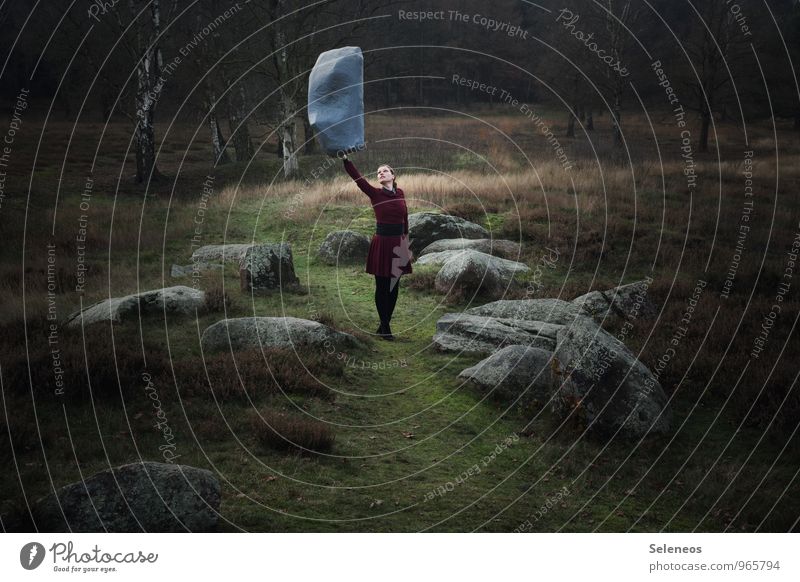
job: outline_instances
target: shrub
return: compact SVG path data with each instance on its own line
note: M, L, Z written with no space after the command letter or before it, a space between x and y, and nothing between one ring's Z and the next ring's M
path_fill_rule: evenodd
M233 303L231 298L221 285L216 285L205 292L205 308L207 312L213 313L229 311Z
M275 410L266 410L254 419L254 431L260 443L270 448L281 450L298 450L306 453L330 451L334 443L335 435L330 425L310 418Z
M410 289L423 292L432 292L434 289L435 279L437 274L437 270L419 269L404 278L405 286Z
M335 395L327 386L314 378L324 374L338 376L343 374L342 361L324 354L309 351L300 355L291 350L269 349L257 349L234 354L226 353L184 360L175 363L175 375L180 390L188 394L213 394L216 399L222 401L255 399L267 395L288 393L333 400Z
M337 330L335 317L332 313L325 311L320 312L315 312L312 317L312 320Z
M54 344L48 342L48 321L38 318L27 324L27 342L21 342L23 322L16 320L0 327L0 346L5 356L3 371L5 385L11 392L26 393L32 388L39 394L52 395L59 389L63 389L63 397L69 400L87 400L91 398L118 397L120 393L127 394L140 388L142 375L145 371L154 376L167 369L168 362L166 350L145 343L143 352L142 341L134 329L114 328L113 333L108 325L99 324L87 329L83 337L79 329L59 328Z

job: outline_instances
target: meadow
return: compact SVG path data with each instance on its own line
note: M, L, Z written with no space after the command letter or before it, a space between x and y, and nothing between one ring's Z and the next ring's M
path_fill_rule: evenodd
M143 186L134 184L129 125L28 120L15 148L0 214L2 266L0 273L0 458L7 469L0 476L2 529L31 529L29 504L52 489L112 466L142 459L162 462L165 440L145 389L156 390L180 463L211 469L223 484L221 531L797 531L798 451L797 324L799 282L787 271L798 226L799 137L788 122L763 121L746 129L719 123L710 154L692 153L694 185L690 188L680 135L668 114L627 117L625 148L614 149L605 118L596 119L598 130L565 139L563 114L546 110L542 115L573 163L566 172L537 126L507 107L482 108L463 113L407 108L368 116L366 150L352 158L369 179L379 163L391 163L413 211L434 210L461 216L487 227L494 237L522 242L521 261L533 267L555 248L559 259L507 298L573 297L650 277L657 318L635 321L624 342L650 369L657 369L675 415L672 435L638 442L593 439L577 417L561 423L541 410L508 406L456 378L481 357L437 352L429 345L438 316L480 304L484 298L433 293L431 271L420 268L403 280L393 326L398 342L376 341L372 278L358 265L327 266L316 258L316 249L330 231L344 228L372 234L373 210L339 165L318 154L300 156L300 178L285 181L269 134L253 161L214 167L204 131L187 121L160 127L159 170L168 178ZM359 336L367 347L349 355L282 351L203 355L198 340L205 327L225 317L289 315L316 320ZM170 277L171 264L186 265L197 244L264 242L290 241L301 288L262 296L241 293L235 265L179 280ZM177 284L194 285L207 291L207 306L193 318L154 317L72 330L50 324L99 299ZM764 350L751 354L767 319L769 328ZM276 431L306 444L309 452L288 446ZM58 350L63 390L57 390L53 348ZM200 199L210 176L212 194Z

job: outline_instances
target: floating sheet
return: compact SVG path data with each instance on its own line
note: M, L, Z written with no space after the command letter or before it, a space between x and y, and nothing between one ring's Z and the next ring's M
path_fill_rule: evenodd
M309 122L326 153L333 156L342 151L349 152L364 149L363 56L360 47L343 47L320 54L310 74L308 93L308 110Z

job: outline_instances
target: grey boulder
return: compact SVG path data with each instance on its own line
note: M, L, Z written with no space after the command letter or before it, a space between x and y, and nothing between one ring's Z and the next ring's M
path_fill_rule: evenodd
M363 60L360 47L344 47L327 51L320 54L309 76L308 97L308 118L311 126L326 153L333 156L340 152L348 152L364 148Z
M544 404L549 401L555 389L551 369L551 360L553 353L539 348L521 345L509 345L491 355L474 366L464 370L459 374L460 378L469 380L483 391L489 393L496 399L509 406L515 404L523 407L534 404Z
M444 259L443 265L436 276L434 284L435 288L438 292L447 294L454 290L471 295L477 294L494 299L501 297L514 285L514 274L528 272L528 267L520 263L499 258L474 250L464 250L462 251L445 251L441 253L431 254L421 258L426 263L431 263L439 259Z
M554 298L542 298L540 299L506 300L494 301L481 306L467 309L464 313L489 317L516 319L528 321L542 321L555 324L566 325L571 323L578 317L586 315L578 305Z
M511 259L519 257L521 252L521 248L520 244L508 240L494 239L479 239L458 238L454 239L443 239L435 241L424 248L419 254L420 257L430 254L445 251L471 249L507 259Z
M454 259L469 262L472 257L476 257L483 261L490 263L496 266L503 276L509 277L517 273L524 273L530 270L525 264L511 260L505 259L472 249L463 249L459 250L450 250L442 251L421 256L417 259L416 264L423 265L432 264L439 265L443 265Z
M571 301L597 320L618 317L630 319L635 319L639 317L648 318L655 316L657 312L656 306L648 296L648 291L650 282L646 280L636 282L624 285L605 291L592 291Z
M164 314L194 315L197 311L203 309L205 304L205 295L203 291L185 286L174 286L156 290L152 290L122 297L105 299L70 315L65 322L67 326L72 327L110 321L119 322L133 318L137 318L141 315Z
M217 263L240 262L249 248L253 247L255 243L243 244L235 243L237 244L211 245L206 245L199 248L194 251L191 258L193 263Z
M668 432L671 416L664 391L649 369L636 358L624 344L601 328L591 319L585 317L576 319L573 325L561 327L557 334L557 346L554 357L558 378L561 384L556 400L561 413L565 415L579 405L588 429L608 435L619 433L626 437L639 438L649 434L662 434Z
M294 270L293 260L290 243L269 243L254 245L247 248L240 262L240 278L241 288L243 292L257 293L297 286L299 282Z
M456 216L427 212L421 212L408 215L409 228L410 248L416 254L434 242L443 239L465 238L470 239L485 239L490 237L490 233L485 228Z
M557 333L563 326L543 322L496 318L458 313L444 314L437 322L435 334L432 341L435 348L442 351L453 351L469 353L494 353L498 348L512 345L534 346L552 352L556 346Z
M332 265L361 262L365 261L369 252L370 240L367 236L350 230L341 230L329 233L321 244L318 251L318 255L321 260L327 264Z
M201 343L204 352L227 350L239 351L263 347L272 348L295 349L299 347L310 347L329 350L342 349L350 347L360 347L360 342L352 335L337 331L319 322L291 317L246 317L222 320L208 327L202 334Z
M117 467L96 474L81 482L70 484L36 503L33 511L38 531L51 532L210 532L216 529L220 504L220 483L210 471L184 465L150 462L142 462Z

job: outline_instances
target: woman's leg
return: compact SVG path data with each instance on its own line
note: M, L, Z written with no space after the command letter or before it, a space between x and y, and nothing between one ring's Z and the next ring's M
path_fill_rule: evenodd
M392 279L390 282L390 290L388 302L388 319L390 322L397 302L399 290L400 279L399 277L396 279Z
M390 294L389 289L390 281L389 277L383 277L375 275L375 303L381 324L381 331L383 334L388 326L389 318L388 310L389 304L389 298Z

